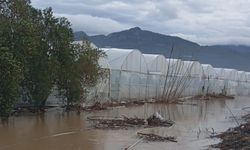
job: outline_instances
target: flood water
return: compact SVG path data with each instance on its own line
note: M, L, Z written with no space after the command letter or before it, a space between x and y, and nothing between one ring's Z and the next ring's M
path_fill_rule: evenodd
M178 143L166 142L154 142L152 143L142 142L135 146L132 150L148 150L155 149L159 150L176 149L206 149L211 148L208 146L219 142L219 139L212 139L208 137L214 133L218 133L226 130L230 127L236 126L237 122L241 123L240 116L249 113L250 102L250 98L242 97L238 97L233 100L217 100L201 101L195 100L189 101L187 105L179 105L173 104L169 105L155 104L147 104L142 106L113 108L109 110L99 111L89 113L85 111L78 116L75 112L65 113L60 108L51 109L43 115L35 116L21 116L11 117L7 123L0 123L0 150L121 150L136 142L139 138L135 135L138 131L148 133L152 133L164 136L176 136ZM90 124L85 118L89 116L97 116L118 117L122 115L130 117L134 117L134 116L146 118L155 112L160 113L164 118L173 120L175 123L171 128L163 127L152 128L146 129L140 128L125 130L100 130L92 129ZM190 103L196 104L198 105L190 105Z

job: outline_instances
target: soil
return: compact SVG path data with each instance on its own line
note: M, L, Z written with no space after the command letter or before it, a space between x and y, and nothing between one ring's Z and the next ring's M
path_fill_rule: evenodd
M229 99L234 99L234 96L221 94L207 94L203 95L198 95L192 98L204 100L219 99L224 99L222 100Z
M250 150L250 114L247 115L242 118L246 120L246 123L244 123L234 128L231 128L227 130L227 131L220 134L216 136L215 137L223 139L222 140L219 144L213 145L213 147L223 149L221 150L235 149L239 149Z
M116 102L109 102L103 103L97 102L90 106L83 107L82 110L85 111L103 110L107 110L109 108L114 107L118 107L122 106L127 107L144 105L146 103L152 103L169 104L173 104L188 105L192 105L196 106L197 104L188 103L188 99L186 100L177 99L161 100L157 100L151 99L153 100L147 100L130 101L132 100ZM234 99L234 96L230 96L222 94L208 94L204 95L199 95L192 97L188 98L191 99L205 100L216 99L224 99L222 100L229 99Z

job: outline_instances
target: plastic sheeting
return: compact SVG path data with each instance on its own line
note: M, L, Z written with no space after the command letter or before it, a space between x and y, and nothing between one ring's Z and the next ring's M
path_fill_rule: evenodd
M173 99L180 96L180 94L183 90L186 84L185 84L186 82L182 79L186 78L182 76L181 69L183 65L183 61L182 61L179 59L171 59L167 58L166 60L168 65L167 66L167 73L163 80L163 84L160 84L163 86L163 90L162 91L163 97L167 97L169 99Z
M147 83L147 77L148 69L147 64L144 57L141 53L140 51L132 49L126 49L106 48L101 49L104 50L107 56L108 62L110 65L111 73L110 82L111 80L110 98L113 100L142 99L148 98L146 97Z
M101 57L100 59L99 57L98 63L102 70L100 70L104 73L102 75L98 80L96 86L88 88L88 94L86 98L86 102L90 104L95 102L96 101L101 101L99 100L103 101L101 102L108 101L110 96L110 91L111 87L110 82L111 73L110 66L106 57Z
M237 84L237 80L238 74L236 70L235 69L219 68L215 68L217 75L217 83L216 85L218 89L218 92L221 93L228 95L236 95L237 93L236 88Z
M182 74L185 78L186 77L187 86L183 92L182 95L184 96L201 95L204 90L203 85L201 81L201 79L203 75L203 69L201 64L197 61L183 61L183 65L181 69L182 70Z
M147 73L148 70L146 62L144 57L140 51L139 50L129 49L125 49L107 48L102 48L106 54L107 56L108 61L112 70L122 70L134 72L143 73Z
M237 71L238 76L237 79L237 84L238 82L237 87L236 91L237 89L237 94L240 95L247 95L249 92L249 83L247 82L248 78L248 76L246 72L242 71Z
M163 55L143 54L138 50L131 49L103 48L101 49L106 53L107 57L99 62L102 68L109 70L109 80L105 80L105 86L100 86L102 90L98 90L99 93L109 93L109 98L112 100L129 100L134 99L138 100L156 98L154 99L159 99L163 97L172 98L176 98L186 96L193 96L203 94L218 94L222 93L227 95L246 94L250 94L249 78L249 74L245 72L226 68L215 68L208 64L201 64L197 61L183 61L179 59L166 59Z
M211 66L213 65L207 64L200 64L202 65L203 73L203 78L216 78L217 75L215 69Z
M163 55L146 54L145 54L142 55L146 58L145 59L148 67L148 72L151 73L167 74L167 67L168 63Z
M246 72L247 76L247 84L246 82L247 86L246 89L247 87L247 91L246 95L250 95L250 72Z
M182 69L181 71L183 65L183 61L182 61L179 59L174 59L170 58L172 59L167 58L166 60L168 65L167 68L167 75L172 76L180 76L182 71Z
M247 74L247 81L250 82L250 72L245 73Z
M217 75L215 69L211 66L213 65L207 64L202 64L203 74L202 78L203 84L202 90L203 94L217 94L219 93L216 85L217 81L216 76L217 78Z
M147 83L147 96L148 98L152 98L159 99L162 95L164 85L164 81L165 77L167 74L168 63L163 55L144 54L143 54L147 63L148 68Z

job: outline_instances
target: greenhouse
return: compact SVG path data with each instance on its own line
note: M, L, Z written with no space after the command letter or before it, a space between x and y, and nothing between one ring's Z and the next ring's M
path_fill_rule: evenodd
M247 73L243 71L237 71L238 76L237 79L238 85L237 83L237 87L236 91L237 89L237 94L240 95L247 95L248 93L248 85L247 81L248 77Z
M164 80L163 93L163 97L166 99L175 99L180 96L183 90L184 86L182 83L181 69L183 65L183 61L182 61L179 59L172 59L168 58L166 59L167 65L167 73Z
M111 72L109 63L107 58L105 57L100 57L98 61L98 63L100 67L102 72L103 72L100 78L97 82L97 85L88 89L89 91L88 97L86 98L87 102L93 102L102 100L103 101L108 101L110 96L110 91L111 87L110 82Z
M167 73L167 62L166 58L162 55L147 54L143 54L143 55L145 58L148 68L148 72L151 73L158 72L156 73L165 74Z
M88 93L85 98L85 104L90 105L96 102L125 101L130 100L134 101L154 99L154 100L173 101L185 97L191 97L199 95L217 95L222 94L228 96L240 95L241 96L250 95L250 72L238 71L234 69L222 68L215 68L209 64L202 64L198 61L184 61L180 59L166 58L162 55L154 54L142 54L139 50L133 49L105 48L101 48L100 50L104 51L106 56L99 58L98 63L100 67L101 75L97 82L96 86L87 88ZM46 102L47 105L62 105L65 101L62 97L58 97L59 92L56 86L54 86ZM89 44L93 48L98 49L94 44L81 41L75 41L74 44L81 44L79 45Z
M218 88L219 93L222 93L228 95L235 95L237 94L236 90L238 74L236 70L235 69L219 68L215 68L217 75L217 83L216 85Z
M233 69L221 68L214 68L209 64L201 64L197 61L183 61L179 59L166 58L162 55L150 54L142 54L139 50L131 49L105 48L101 48L106 53L107 57L100 58L99 63L100 67L105 70L106 76L102 77L95 88L89 94L92 99L99 100L116 100L120 101L129 100L143 100L147 99L168 100L174 100L181 97L200 95L208 94L243 95L250 94L250 73Z
M111 72L110 81L111 82L110 97L113 100L138 99L136 100L148 98L146 97L147 83L147 75L148 71L147 64L144 57L140 51L138 50L130 49L126 49L106 48L102 48L102 50L106 53L109 65L110 65Z
M250 72L245 73L247 74L247 92L248 90L247 95L250 95Z
M179 59L173 59L167 58L166 61L168 65L167 66L167 74L170 76L180 76L181 72L181 69L183 65L183 61L182 61Z
M207 64L200 64L202 65L203 73L203 78L207 79L212 78L216 78L217 76L215 69L211 66L213 65Z
M250 72L245 73L247 74L247 81L250 82Z
M144 54L143 55L145 58L148 68L148 72L147 87L147 98L152 98L159 99L162 95L164 84L164 80L166 76L167 72L167 63L166 58L162 55Z
M218 88L217 90L216 86L217 78L216 80L217 75L215 69L211 66L213 65L207 64L202 64L203 74L202 78L203 86L203 94L218 94Z
M238 76L236 80L239 82L246 82L248 77L246 72L242 71L237 71L237 74Z
M184 84L187 84L184 86L189 88L185 88L183 92L183 96L199 95L202 94L204 87L203 89L203 85L201 81L203 74L203 69L201 64L197 61L183 61L183 65L181 69L181 73L183 80Z

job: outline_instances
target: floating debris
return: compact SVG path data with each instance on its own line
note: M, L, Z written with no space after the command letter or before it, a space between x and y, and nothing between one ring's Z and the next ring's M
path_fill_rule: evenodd
M147 102L143 101L122 101L120 102L109 102L103 103L97 102L90 106L84 106L82 109L85 111L103 110L107 110L108 108L117 107L123 107L121 106L125 107L138 106L143 105Z
M88 117L87 119L94 122L94 123L93 127L99 129L126 129L130 127L136 127L145 126L146 123L144 119L139 118L135 117L133 118L129 118L124 116L121 118L106 118Z
M166 142L168 141L173 142L177 142L176 137L170 136L165 137L154 134L148 133L143 133L137 132L137 135L144 140L148 142Z
M147 119L147 122L149 126L162 126L169 127L173 125L174 123L174 122L170 120L166 120L157 112L156 112Z
M193 98L198 99L204 100L217 99L234 99L235 97L230 95L220 94L206 94L204 95L198 95L193 97Z
M169 120L164 120L164 119L159 113L155 113L146 120L142 118L134 117L131 118L124 116L117 118L113 118L97 117L89 117L87 118L88 120L93 122L93 127L99 129L126 129L132 127L144 127L144 128L160 126L165 127L169 127L173 125L174 123L173 121Z

